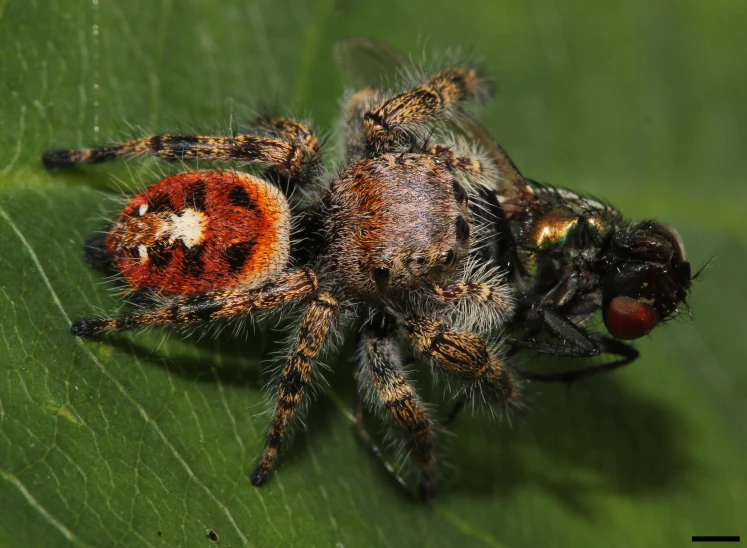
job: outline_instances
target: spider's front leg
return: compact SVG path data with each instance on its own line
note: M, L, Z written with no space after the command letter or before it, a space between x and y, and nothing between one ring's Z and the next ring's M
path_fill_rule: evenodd
M307 125L296 120L282 117L266 116L259 116L252 125L264 135L280 139L292 145L293 149L291 154L283 164L272 164L266 175L280 183L287 181L291 184L287 190L292 191L294 185L303 185L311 181L322 166L322 158L320 142L313 130ZM272 173L278 176L272 178Z
M436 73L424 84L399 93L381 102L363 115L363 127L365 139L369 149L378 155L393 150L404 133L419 124L426 123L455 110L460 103L466 100L478 100L489 95L491 90L491 84L473 70L454 67Z
M386 98L382 91L369 88L365 88L357 91L345 101L343 113L345 123L346 147L347 162L353 163L363 159L368 155L368 144L365 137L364 124L364 114Z
M257 120L257 127L270 136L243 134L229 137L176 134L155 135L111 145L81 150L60 149L50 150L42 154L42 162L47 169L53 170L78 164L100 163L121 158L131 158L151 155L167 161L185 161L190 160L220 162L236 161L268 165L281 176L295 181L308 174L310 168L319 164L319 143L312 130L304 124L290 119L267 117Z
M367 402L378 402L392 421L407 433L409 449L418 467L419 475L418 483L420 498L426 501L434 496L437 476L435 453L435 440L432 421L405 376L394 331L391 327L387 329L370 329L365 333L361 342L360 358L361 362L356 376L360 392L365 393ZM402 482L395 473L395 478Z
M418 355L448 375L464 381L470 391L480 394L485 400L503 403L508 407L517 410L523 409L523 402L517 385L512 375L507 368L490 350L484 339L475 333L454 330L443 321L427 318L410 318L403 322L404 328L413 349Z

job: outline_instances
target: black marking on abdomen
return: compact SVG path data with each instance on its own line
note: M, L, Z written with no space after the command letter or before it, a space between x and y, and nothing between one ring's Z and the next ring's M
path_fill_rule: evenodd
M228 196L228 200L230 204L238 207L242 207L248 209L253 209L254 205L249 195L244 187L240 185L235 185L230 192Z
M247 260L250 259L253 249L257 243L253 240L249 240L233 244L227 248L224 255L229 267L230 272L234 273L242 269Z
M140 256L138 247L127 247L123 248L117 248L122 250L121 254L124 258L128 258L134 260L139 260Z
M172 259L174 251L174 247L170 246L169 244L162 241L158 241L153 245L147 248L148 257L152 265L157 269L166 268Z
M182 266L182 271L185 276L200 278L204 272L204 264L202 256L204 249L203 245L198 245L191 248L186 247L180 239L179 242L184 250L184 260Z
M197 211L205 211L206 207L206 185L204 180L200 180L190 185L185 192L186 197L185 201L187 206Z
M153 194L147 194L146 196L148 200L148 207L147 212L151 213L172 212L174 209L168 194L161 192Z

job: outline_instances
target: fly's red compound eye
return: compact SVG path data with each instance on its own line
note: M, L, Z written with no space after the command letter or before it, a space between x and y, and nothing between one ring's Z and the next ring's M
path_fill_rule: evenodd
M651 305L626 296L620 296L612 299L607 307L604 316L605 324L610 334L619 339L626 340L637 339L647 334L655 327L659 320L659 315L656 309Z

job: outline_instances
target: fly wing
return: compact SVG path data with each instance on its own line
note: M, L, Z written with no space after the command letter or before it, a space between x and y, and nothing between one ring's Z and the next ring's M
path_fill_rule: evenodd
M341 74L343 85L347 88L359 89L368 88L383 90L391 88L409 72L415 65L409 57L389 45L374 39L365 37L352 37L340 41L335 45L334 54L335 62Z
M500 173L500 179L491 182L495 187L491 188L501 200L515 197L528 191L528 187L526 181L517 167L505 151L483 124L479 122L473 114L465 109L460 109L462 111L448 121L452 133L465 137L468 141L477 143L479 147L495 164L498 168Z

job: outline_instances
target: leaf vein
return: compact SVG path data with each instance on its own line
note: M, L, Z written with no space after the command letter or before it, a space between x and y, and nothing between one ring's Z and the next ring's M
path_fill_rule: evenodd
M241 529L230 511L202 481L194 473L189 465L168 439L154 420L149 416L147 412L129 393L125 388L103 365L81 339L75 339L77 343L100 370L117 388L122 394L135 408L141 416L155 431L165 445L191 478L225 514L245 546L253 545ZM70 326L72 323L49 280L35 252L23 234L4 209L0 206L0 215L6 222L21 241L29 254L60 312Z

